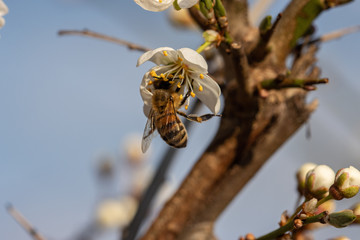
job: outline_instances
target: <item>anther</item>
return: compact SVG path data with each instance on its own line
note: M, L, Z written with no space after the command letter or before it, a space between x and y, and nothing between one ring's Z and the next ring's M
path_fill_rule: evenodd
M172 81L169 81L170 84L172 84L176 81L170 80Z
M150 80L148 83L148 85L152 85L153 83L154 82Z
M188 108L188 105L185 105L185 110L189 109Z
M181 89L179 88L181 88L181 84L179 83L177 84L177 88Z
M180 61L182 61L184 60L180 57L178 57L179 62Z
M194 92L192 92L189 94L193 97L195 97L196 96Z
M184 79L184 76L180 74L178 77L180 78L178 79Z
M200 79L204 79L204 75L202 74L199 75Z
M157 75L155 71L153 69L150 73L151 76L153 77L157 77Z
M183 99L183 95L180 95L179 98L181 101Z
M199 88L198 88L201 93L203 90L203 89L202 85L199 85Z
M168 56L168 54L166 50L164 50L163 53L164 56ZM162 1L163 0L159 0L160 4Z
M169 74L168 76L169 78L173 78L175 76L173 74Z
M159 0L159 3L162 3L162 0Z

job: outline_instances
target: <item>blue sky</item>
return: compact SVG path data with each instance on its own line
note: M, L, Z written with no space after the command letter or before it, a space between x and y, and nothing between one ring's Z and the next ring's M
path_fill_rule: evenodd
M63 29L89 29L128 40L152 48L164 46L197 48L201 43L200 34L171 28L164 13L145 12L132 1L108 0L56 0L18 1L4 0L11 12L5 16L6 24L1 30L0 49L1 54L0 105L2 116L0 122L0 206L10 202L16 207L46 236L56 239L66 239L74 235L91 218L96 198L96 187L94 173L97 158L104 153L121 159L121 145L130 133L142 133L146 120L142 113L142 104L138 89L143 74L152 64L147 64L139 68L135 66L140 53L107 42L74 36L59 37L56 32ZM252 232L260 234L275 228L280 215L286 209L292 209L296 199L294 173L303 162L329 163L335 170L352 165L360 169L360 118L358 107L360 88L359 74L360 34L355 34L323 45L318 55L323 77L330 77L330 83L309 95L310 100L316 98L320 100L319 108L310 119L312 138L306 141L304 127L273 156L254 179L235 200L221 218L216 228L217 235L222 239L236 239L241 234ZM181 151L170 172L177 185L206 146L204 139L210 139L219 121L213 120L197 126L191 131L188 148ZM316 22L320 34L360 23L360 3L357 1L346 6L323 13ZM2 208L0 212L0 239L30 239ZM167 146L156 138L153 143L153 155L150 162L156 167L158 157ZM355 236L356 230L352 228L344 230L319 231L320 240L347 232L349 236ZM283 1L277 1L269 13L275 15L283 5ZM270 195L263 189L270 189L278 193ZM339 209L348 207L351 201L346 201Z

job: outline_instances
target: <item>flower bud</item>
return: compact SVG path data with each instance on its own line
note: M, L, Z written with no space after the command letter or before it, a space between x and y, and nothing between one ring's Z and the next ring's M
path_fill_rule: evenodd
M355 220L355 224L356 223L360 224L360 202L356 203L352 208L352 209L355 215L357 215L357 219Z
M347 209L339 212L335 212L330 214L325 218L325 222L337 228L342 228L347 226L351 224L355 221L356 217L356 216L352 210Z
M355 196L359 191L360 187L360 174L359 170L351 166L348 168L344 168L339 170L336 175L335 177L335 181L332 187L330 192L334 199L340 200L343 198L351 198Z
M218 32L213 30L206 30L202 35L206 43L207 42L214 42L218 40L220 36Z
M296 174L296 176L298 184L298 190L300 194L303 194L304 189L305 185L306 176L308 172L316 167L317 165L313 163L305 163L299 168Z
M307 173L305 183L305 196L306 198L310 198L314 197L315 198L320 199L327 196L328 195L330 186L334 183L335 174L334 172L329 166L325 165L319 165Z

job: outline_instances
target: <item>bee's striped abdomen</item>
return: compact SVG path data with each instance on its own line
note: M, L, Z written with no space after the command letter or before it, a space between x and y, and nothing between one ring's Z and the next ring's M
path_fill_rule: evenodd
M168 112L161 115L158 115L156 121L156 128L157 128L160 135L166 143L176 148L181 148L186 147L187 143L187 133L185 127L175 112Z

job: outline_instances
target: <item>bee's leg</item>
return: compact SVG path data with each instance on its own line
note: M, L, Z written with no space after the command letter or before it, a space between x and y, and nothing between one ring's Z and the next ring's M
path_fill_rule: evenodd
M210 119L215 116L221 117L221 115L210 114L200 115L202 116L197 116L192 114L188 115L180 111L177 111L178 114L182 116L191 121L199 122L200 123L204 121L206 121Z
M181 101L179 107L180 105L180 107L184 105L186 101L189 97L191 93L190 89L186 94Z

